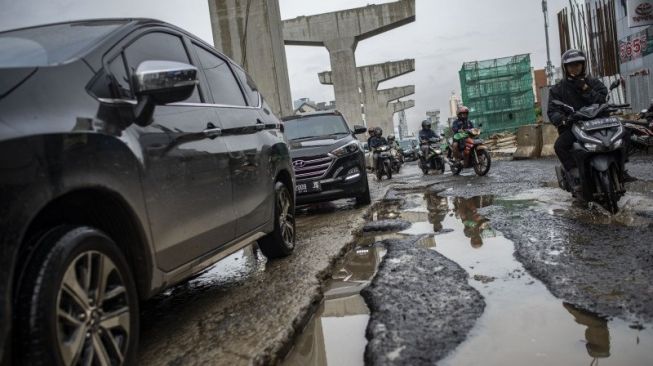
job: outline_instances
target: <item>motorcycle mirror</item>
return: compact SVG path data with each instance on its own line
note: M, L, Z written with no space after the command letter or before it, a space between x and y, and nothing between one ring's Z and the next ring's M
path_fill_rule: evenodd
M556 105L561 106L571 111L571 112L575 112L575 109L572 107L558 100L552 100L551 102Z
M620 86L621 85L621 81L622 80L618 79L616 80L611 84L609 89L612 90L613 90Z

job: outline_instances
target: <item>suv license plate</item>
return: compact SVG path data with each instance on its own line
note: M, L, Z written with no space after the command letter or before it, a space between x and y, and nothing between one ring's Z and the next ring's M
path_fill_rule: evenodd
M322 188L321 187L321 183L317 181L314 182L298 184L297 183L296 189L296 193L299 194L304 194L308 193L321 192Z

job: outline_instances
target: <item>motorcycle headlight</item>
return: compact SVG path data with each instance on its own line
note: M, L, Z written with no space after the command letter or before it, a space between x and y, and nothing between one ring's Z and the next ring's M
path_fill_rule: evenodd
M616 149L620 148L623 144L623 139L619 139L612 145L612 149Z
M599 149L599 145L598 144L590 143L585 143L584 146L587 150L591 152L595 152Z
M436 149L435 152L436 154L440 154L443 152L439 149Z
M350 154L357 152L360 148L358 143L357 141L353 141L351 142L332 151L331 150L331 154L337 157L341 157Z

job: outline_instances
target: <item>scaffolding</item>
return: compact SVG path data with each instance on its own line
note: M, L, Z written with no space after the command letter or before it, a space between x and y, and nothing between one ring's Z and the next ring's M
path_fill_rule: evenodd
M460 78L463 102L470 110L470 118L479 126L482 122L484 135L505 131L515 131L519 126L534 123L536 119L534 105L533 79L529 54L496 59L464 63L459 73Z

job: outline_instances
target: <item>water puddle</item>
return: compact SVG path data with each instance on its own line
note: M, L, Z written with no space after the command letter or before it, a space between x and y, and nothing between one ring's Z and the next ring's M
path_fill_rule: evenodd
M331 280L327 283L323 300L314 316L296 341L293 349L282 364L288 366L295 366L314 365L318 366L335 365L363 365L364 352L367 342L365 336L366 327L369 320L369 310L360 292L373 278L386 251L383 247L373 244L384 238L367 236L358 240L355 246L335 268Z
M326 288L324 300L313 318L296 341L293 349L283 362L286 366L311 365L362 365L366 345L365 332L369 318L369 310L359 293L372 280L386 251L378 244L381 240L416 235L423 236L415 245L436 251L457 263L469 273L469 281L485 298L486 308L465 341L438 364L445 365L491 365L514 364L547 365L653 365L653 324L638 325L618 319L607 319L556 299L540 281L529 275L514 257L514 244L492 227L491 222L479 212L480 208L500 204L516 213L525 209L543 210L553 215L567 215L594 223L604 223L634 226L647 224L653 220L653 215L647 216L653 203L645 196L630 192L624 202L624 219L607 218L572 205L567 195L558 189L544 187L509 199L486 196L466 198L441 196L437 193L399 192L400 200L387 202L374 208L366 217L367 221L408 220L413 226L397 233L367 233L359 235L356 245L337 266ZM555 252L545 253L555 258Z
M485 311L472 330L467 340L440 363L444 365L514 364L547 365L590 364L601 359L601 364L624 365L636 365L653 364L653 354L649 351L653 341L653 332L650 328L642 330L630 328L631 324L617 319L609 320L562 302L549 293L545 286L527 273L513 255L514 244L502 236L500 232L493 230L490 221L478 213L479 208L494 204L495 199L490 196L467 198L453 198L431 197L427 196L427 202L437 201L441 209L443 200L447 202L446 214L440 224L431 221L415 223L411 229L401 232L408 234L428 234L438 231L433 226L441 226L445 233L433 236L435 243L434 249L457 263L470 274L470 283L485 297L486 305ZM514 205L530 205L529 201L515 199Z

